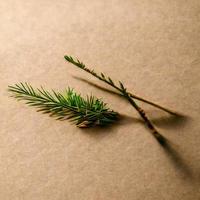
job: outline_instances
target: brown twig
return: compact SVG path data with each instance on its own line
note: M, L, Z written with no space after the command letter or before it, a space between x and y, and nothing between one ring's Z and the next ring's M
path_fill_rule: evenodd
M119 81L119 86L116 85L111 78L106 76L102 73L99 75L93 70L91 70L84 65L83 63L78 60L76 61L70 56L65 56L65 59L69 62L80 68L94 76L100 80L106 83L114 88L119 91L122 96L127 100L128 100L131 105L135 108L144 121L147 126L155 137L160 143L164 143L165 140L163 136L159 133L151 122L148 118L143 109L139 107L133 99L135 96L128 92L127 91L123 84L120 82ZM147 102L155 106L156 104L146 101ZM141 100L145 100L139 97L137 98ZM168 109L165 109L165 111L169 112ZM159 107L162 108L160 105ZM158 107L158 105L156 106Z

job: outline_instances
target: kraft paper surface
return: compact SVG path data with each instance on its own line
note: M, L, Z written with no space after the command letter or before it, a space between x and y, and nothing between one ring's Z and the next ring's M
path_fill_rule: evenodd
M0 84L1 88L0 99L0 200L200 200L200 43L200 0L187 1L179 0L109 0L61 0L57 1L49 0L5 0L0 0ZM43 87L61 92L69 86L84 96L92 94L106 102L110 108L125 116L119 122L106 128L80 129L67 121L57 121L49 116L36 112L35 108L29 107L22 102L10 97L7 86L21 82L28 82L34 87ZM175 117L147 104L137 101L159 131L167 139L167 145L163 146L159 144L145 125L135 109L126 101L119 97L96 87L94 84L110 89L110 87L64 60L65 54L76 57L97 72L103 72L116 81L122 81L129 91L146 99L150 100L184 115L184 117Z

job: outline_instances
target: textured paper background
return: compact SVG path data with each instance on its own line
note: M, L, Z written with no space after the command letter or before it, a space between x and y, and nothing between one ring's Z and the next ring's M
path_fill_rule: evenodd
M1 85L0 108L1 113L0 128L0 199L5 200L131 200L200 200L200 124L199 120L200 106L200 46L200 0L187 1L183 0L142 0L115 0L109 1L79 0L28 0L0 0L0 81ZM36 112L34 108L29 107L8 97L7 86L21 81L27 81L36 87L41 85L61 91L69 85L84 95L91 93L103 99L113 109L127 115L118 125L105 129L95 129L81 130L66 122L60 122ZM140 103L160 131L170 142L170 148L161 147L141 122L137 113L128 103L117 97L91 86L75 78L80 77L101 85L99 81L70 65L63 58L64 54L74 55L98 72L102 71L114 79L123 81L130 91L189 116L187 120L174 118L150 106Z

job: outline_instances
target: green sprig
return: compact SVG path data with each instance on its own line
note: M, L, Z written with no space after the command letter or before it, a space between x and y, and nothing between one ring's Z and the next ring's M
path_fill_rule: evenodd
M75 93L72 89L68 88L63 95L62 94L53 90L51 93L44 89L43 87L35 89L29 84L25 83L20 83L13 86L8 86L9 90L14 95L11 95L19 100L25 100L28 105L37 107L39 112L46 113L55 118L59 120L69 120L75 123L78 127L89 127L97 125L103 126L115 122L118 118L118 113L113 111L109 109L105 103L99 99L98 99L93 96L87 96L86 99Z

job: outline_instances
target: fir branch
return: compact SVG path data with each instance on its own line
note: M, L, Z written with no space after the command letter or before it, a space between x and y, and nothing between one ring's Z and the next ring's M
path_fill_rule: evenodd
M99 75L93 70L91 70L88 68L81 62L77 59L78 60L74 60L71 56L64 56L65 59L69 62L80 68L94 76L100 80L106 83L117 90L137 111L144 121L147 126L151 131L152 133L160 143L164 143L165 141L164 137L158 132L152 123L148 118L146 115L146 114L142 108L138 106L134 100L135 96L133 95L129 92L127 90L124 86L122 82L120 82L120 80L118 85L114 83L114 82L111 78L106 76L102 73ZM150 102L146 100L145 101L141 98L137 99L139 100L143 100L143 101L155 106L156 104ZM171 113L172 115L171 111L168 111L168 109L163 109L164 110ZM163 108L161 106L157 106L157 107L162 109Z
M8 90L14 95L11 95L19 100L25 100L28 105L37 107L39 111L43 113L47 113L51 116L59 120L69 120L74 123L79 127L89 127L97 125L103 126L115 122L118 118L118 113L113 111L108 108L105 103L98 99L93 96L89 96L85 99L80 96L80 95L75 93L72 89L68 88L63 95L62 94L53 90L51 93L44 89L43 87L35 89L29 84L25 83L20 83L13 86L8 86Z

